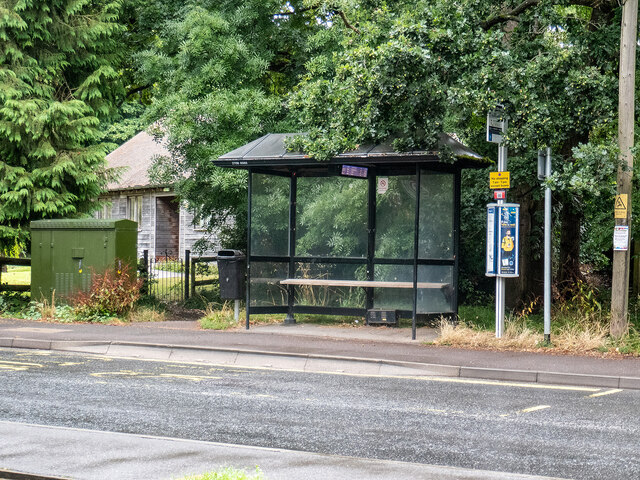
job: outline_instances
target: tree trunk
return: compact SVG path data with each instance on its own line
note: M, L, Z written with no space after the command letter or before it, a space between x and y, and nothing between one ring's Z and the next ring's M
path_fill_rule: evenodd
M519 277L506 279L506 304L508 308L520 308L533 302L542 295L544 282L544 268L542 250L542 227L540 215L535 215L542 210L542 202L533 198L531 191L523 194L522 189L514 189L514 201L520 204L519 266L520 272Z
M580 268L580 253L581 231L583 216L582 211L573 199L568 195L564 195L560 217L561 232L560 233L560 250L558 262L557 283L560 292L567 291L571 291L578 281L585 281Z

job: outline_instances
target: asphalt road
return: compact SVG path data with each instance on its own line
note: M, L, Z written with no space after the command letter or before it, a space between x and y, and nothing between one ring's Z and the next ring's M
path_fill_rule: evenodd
M477 381L448 378L420 379L308 373L117 359L104 357L0 349L0 420L7 421L218 442L517 473L579 479L640 478L640 452L638 437L640 430L640 391L628 391Z

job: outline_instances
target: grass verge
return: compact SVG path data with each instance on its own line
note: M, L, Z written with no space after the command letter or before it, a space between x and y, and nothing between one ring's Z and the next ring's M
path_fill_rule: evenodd
M448 322L441 322L439 336L432 344L465 348L501 350L542 351L557 353L591 355L612 355L622 354L640 356L640 335L636 327L632 326L628 334L619 339L614 339L609 336L609 314L598 310L571 309L564 306L553 311L551 326L551 346L543 343L543 320L541 315L523 313L510 315L505 321L505 328L502 338L495 338L495 313L491 307L461 307L459 313L460 321L456 326Z
M259 468L256 467L256 470L254 474L248 474L245 470L228 467L223 469L202 474L186 476L179 480L266 480Z

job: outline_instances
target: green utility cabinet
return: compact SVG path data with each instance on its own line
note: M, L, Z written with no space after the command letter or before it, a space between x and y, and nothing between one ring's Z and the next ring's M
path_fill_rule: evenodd
M67 219L58 220L41 220L31 222L31 295L34 300L44 298L50 300L54 289L56 298L67 297L77 291L87 291L90 287L92 273L102 273L108 268L122 268L128 265L132 272L136 272L137 258L137 223L129 220Z

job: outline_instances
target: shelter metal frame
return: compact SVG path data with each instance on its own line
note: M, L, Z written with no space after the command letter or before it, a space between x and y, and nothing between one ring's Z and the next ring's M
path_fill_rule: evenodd
M284 323L295 323L295 313L364 316L374 305L374 287L365 287L365 306L361 308L305 305L296 304L296 287L291 284L285 285L287 293L287 305L263 306L251 304L251 280L252 264L259 262L275 262L286 266L288 279L295 279L297 263L366 265L366 279L374 283L376 265L403 265L412 267L412 309L398 310L398 315L412 318L412 339L416 338L418 311L418 270L420 266L452 266L450 297L451 310L440 312L432 315L457 316L458 303L458 276L459 262L461 169L466 167L477 168L486 166L488 161L447 136L441 137L441 142L453 150L453 162L442 162L438 152L395 152L388 146L362 147L357 151L339 155L326 162L319 162L300 153L287 151L284 140L292 134L270 134L221 157L213 163L223 167L248 169L247 281L246 298L246 328L249 329L250 314L288 314ZM327 177L340 175L341 168L344 164L365 167L367 171L367 248L365 257L345 257L297 255L296 251L298 179L304 177ZM415 210L413 248L412 258L395 258L375 257L377 206L377 176L415 175ZM289 178L288 247L287 255L256 255L251 251L252 237L253 177L255 173ZM435 174L446 173L453 175L453 211L452 254L450 258L419 258L419 226L421 202L421 186L426 172Z

